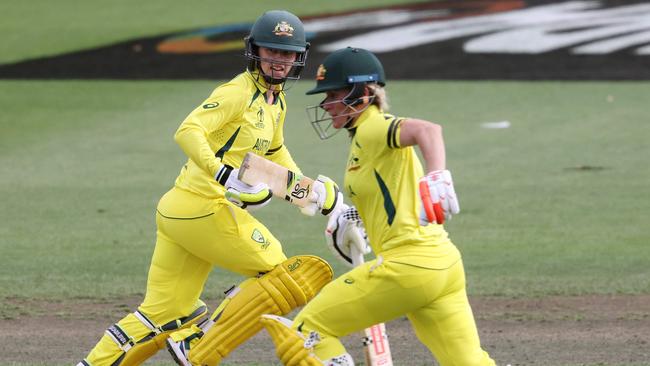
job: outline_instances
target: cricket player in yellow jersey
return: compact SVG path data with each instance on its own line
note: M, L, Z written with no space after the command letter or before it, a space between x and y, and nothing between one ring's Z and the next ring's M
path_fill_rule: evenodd
M369 50L346 48L334 52L326 57L318 71L316 87L306 94L326 93L325 99L317 106L308 108L321 138L327 138L333 130L347 129L352 137L344 182L345 190L355 207L343 206L330 217L326 234L335 254L350 263L350 243L345 243L346 231L358 229L358 216L363 223L376 258L344 274L329 284L303 308L293 321L274 315L263 316L262 320L275 342L278 356L285 365L353 365L353 361L339 340L341 336L406 315L414 328L419 339L432 353L441 365L495 365L493 361L481 347L473 315L466 295L464 270L460 253L449 238L441 223L459 210L451 176L445 165L445 149L440 126L426 121L387 114L384 71L380 62ZM422 153L429 173L425 174L414 149L417 144Z
M149 272L145 298L137 310L110 327L95 347L78 366L122 365L127 366L140 364L166 345L177 363L184 365L216 365L235 348L261 329L260 314L285 314L309 301L332 277L331 268L323 259L313 256L298 256L287 259L280 243L266 227L248 212L266 205L272 196L267 184L251 186L238 180L238 169L245 154L251 151L300 173L284 142L283 128L287 107L283 88L288 79L297 79L304 66L309 48L301 20L287 11L269 11L257 19L246 39L247 70L219 87L182 122L174 138L188 158L173 186L161 199L157 208L157 238ZM226 292L226 298L208 318L205 304L198 298L214 265L249 278ZM311 207L327 215L343 200L336 186L329 178L319 176L313 187L317 194Z

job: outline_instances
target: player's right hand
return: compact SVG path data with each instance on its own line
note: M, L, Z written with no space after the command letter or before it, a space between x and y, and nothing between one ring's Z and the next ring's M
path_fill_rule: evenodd
M314 202L322 214L326 216L335 211L343 204L343 196L335 182L331 179L323 175L319 175L313 184L313 192L316 194Z
M371 252L371 248L368 243L364 226L358 212L355 207L350 207L342 202L339 207L331 213L325 233L326 241L333 254L345 264L350 267L356 266L353 260L354 253L351 248L354 246L357 252L363 255L367 254Z
M272 193L268 185L262 183L252 186L243 182L238 179L239 170L224 164L215 176L215 179L226 188L225 196L227 200L239 207L251 211L261 208L268 204L272 197Z
M435 221L438 224L443 224L445 219L450 220L453 214L458 214L460 210L451 175L448 170L438 170L429 173L419 180L419 191L421 202L421 206L419 218L420 225L424 226Z

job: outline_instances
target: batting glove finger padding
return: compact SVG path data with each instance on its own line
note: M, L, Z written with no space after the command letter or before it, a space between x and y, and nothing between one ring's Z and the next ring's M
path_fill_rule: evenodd
M272 193L268 185L261 183L252 186L243 182L238 179L238 170L224 164L215 176L215 179L226 188L225 196L227 200L239 207L252 211L263 207L269 203L272 197Z
M356 248L356 252L364 255L371 252L371 248L367 240L367 236L362 222L358 212L355 207L349 207L343 203L329 218L327 227L325 231L326 242L333 254L349 267L354 267L355 265L353 258L354 254L352 248Z
M451 175L448 170L438 170L429 173L420 179L419 184L419 189L421 204L419 219L422 226L428 225L434 221L439 224L443 224L446 218L448 221L454 214L458 214L460 210L459 204L455 192Z
M335 210L336 207L342 203L343 199L338 187L333 180L320 174L313 184L313 190L316 194L316 204L323 215L328 215Z

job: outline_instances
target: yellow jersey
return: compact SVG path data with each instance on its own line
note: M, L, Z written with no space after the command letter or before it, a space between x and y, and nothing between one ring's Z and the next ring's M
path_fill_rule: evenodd
M175 135L175 139L188 157L188 161L182 168L175 182L175 187L209 198L219 198L224 196L225 189L214 178L223 163L239 169L246 152L252 152L265 157L296 172L300 172L284 143L283 127L287 109L284 92L277 93L273 104L268 104L265 95L267 89L257 80L259 72L252 73L248 71L240 74L228 82L217 87L206 100L189 114L181 124Z
M423 174L422 166L413 146L401 147L399 143L400 139L400 125L404 118L383 113L376 105L371 105L358 117L352 130L353 134L344 181L344 188L351 201L357 208L365 226L373 251L377 254L403 245L420 246L435 246L450 243L447 234L442 225L432 224L423 227L419 225L419 216L420 202L418 190L418 180Z

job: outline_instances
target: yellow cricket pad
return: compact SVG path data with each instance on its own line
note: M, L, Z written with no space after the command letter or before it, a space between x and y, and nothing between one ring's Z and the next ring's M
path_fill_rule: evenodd
M155 336L150 340L138 343L127 352L125 354L119 365L122 366L135 366L141 364L154 355L160 350L166 348L166 340L170 333L168 330ZM182 325L177 329L183 329L191 327L199 320L205 316L207 312L207 307L202 303L201 304L205 309L200 313L195 310L192 318L184 320Z
M166 346L166 340L172 330L168 331L163 331L156 335L139 320L135 317L134 313L130 313L123 319L120 322L121 327L128 331L128 335L135 344L126 352L122 351L114 341L109 337L104 335L85 360L86 363L92 366L136 366L141 364L154 355ZM207 313L207 308L203 302L200 302L198 307L188 317L176 320L178 329L182 329L187 328L203 318ZM153 335L150 339L147 337Z
M262 326L259 319L262 314L285 315L297 307L305 304L319 292L321 288L331 281L334 272L326 261L316 256L296 256L286 260L261 277L247 283L239 289L238 293L234 295L218 314L213 315L214 325L207 331L196 345L190 349L189 358L194 365L216 365L235 348L261 330Z
M325 364L315 356L312 348L305 348L305 337L295 330L291 328L291 322L287 319L271 315L262 315L260 321L269 333L276 348L276 353L278 357L285 366L322 366Z

